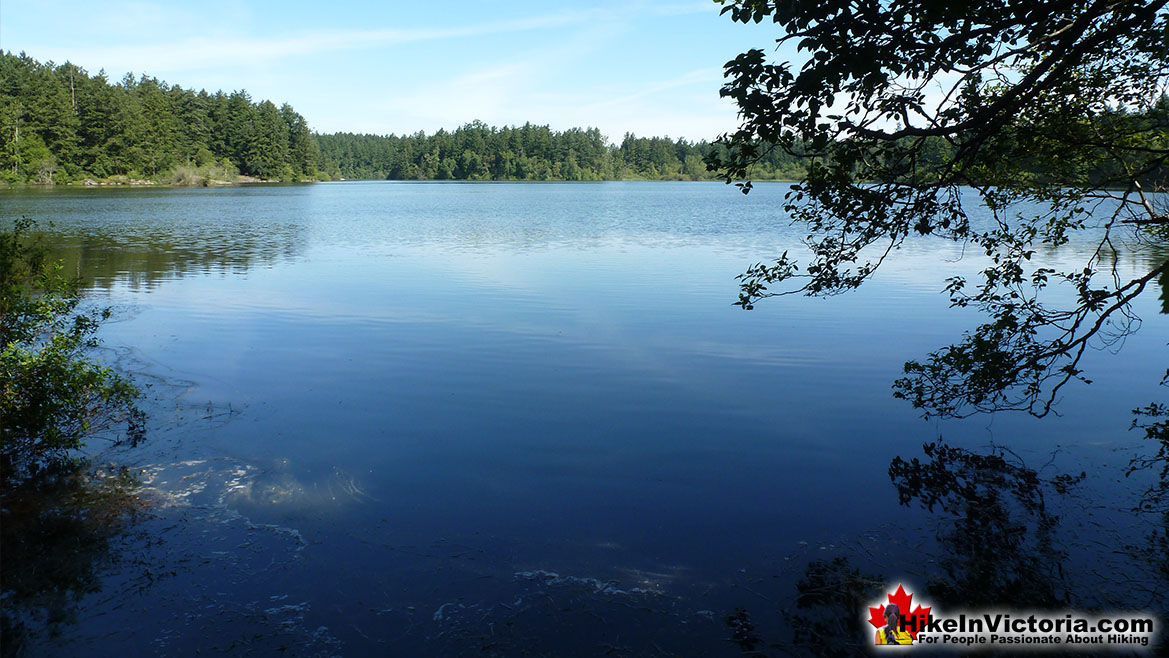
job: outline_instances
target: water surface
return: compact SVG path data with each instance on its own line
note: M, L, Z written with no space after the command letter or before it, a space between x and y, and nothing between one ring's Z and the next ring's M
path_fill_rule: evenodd
M734 277L748 265L800 247L802 234L782 216L783 184L759 184L748 197L718 183L422 184L354 183L209 189L82 190L2 193L1 212L48 222L53 245L117 319L104 327L106 358L135 373L147 388L152 440L138 451L100 456L136 467L153 510L98 593L82 600L77 621L37 648L48 655L191 655L204 650L315 655L523 653L648 655L693 650L736 655L724 617L745 608L778 637L804 564L825 557L871 558L868 568L882 576L926 579L929 568L907 548L935 544L930 515L900 505L887 473L893 456L920 457L922 444L939 438L971 448L1004 443L1035 468L1094 471L1086 490L1111 496L1110 511L1130 503L1138 486L1120 476L1129 459L1146 447L1129 427L1131 408L1156 400L1169 328L1153 294L1138 303L1144 326L1119 349L1096 350L1085 359L1095 383L1068 387L1055 419L1003 416L925 423L889 390L903 363L951 342L978 322L973 312L951 310L941 291L946 275L977 272L979 261L946 242L924 242L901 252L858 293L827 299L783 298L739 311ZM1122 531L1141 538L1140 524L1119 513L1096 511L1097 538ZM1146 272L1155 256L1136 250L1123 254L1122 271ZM1084 259L1088 245L1072 244L1046 256L1062 264ZM1092 564L1101 553L1081 549L1068 554L1069 565ZM1083 530L1087 511L1062 525Z

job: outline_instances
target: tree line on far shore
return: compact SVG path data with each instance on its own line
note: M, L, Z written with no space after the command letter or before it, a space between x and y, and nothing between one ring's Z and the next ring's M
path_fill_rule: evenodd
M41 63L26 55L0 51L0 184L103 182L195 185L236 182L240 175L266 181L295 181L340 179L597 181L604 180L720 180L718 173L707 170L707 161L724 159L726 147L716 142L627 135L616 145L595 128L555 131L546 125L493 127L476 120L452 130L398 136L343 133L325 135L312 132L305 118L288 105L253 100L246 91L194 91L150 77L128 75L112 83L103 70L93 76L72 63ZM809 149L761 148L747 175L754 180L803 180L818 154ZM954 156L954 146L935 136L914 149L914 158L902 175L929 178L944 170ZM1105 179L1124 163L1106 158L1080 170L1046 171L1043 162L1024 168L1039 181L1052 177ZM1169 120L1169 99L1163 98L1147 119L1163 125ZM1145 172L1144 177L1159 177L1163 172Z
M341 133L317 136L326 173L332 178L409 180L556 180L579 181L621 180L714 180L718 177L707 169L705 160L716 146L708 141L691 142L667 137L639 137L628 132L619 144L613 144L596 128L555 131L546 126L529 124L499 128L475 121L451 131L441 130L429 135L422 132L402 136ZM755 168L758 178L796 180L804 175L804 165L795 157L778 152Z
M595 128L554 131L548 126L492 127L476 121L453 130L400 136L341 133L328 135L314 134L303 117L289 105L253 100L246 91L196 91L146 76L125 75L120 81L111 81L103 70L94 75L71 63L41 63L26 55L0 51L0 183L63 183L96 181L195 184L235 181L239 175L265 180L294 181L328 179L466 180L713 180L704 160L714 147L711 143L628 135L616 146ZM799 159L778 153L756 167L759 178L799 179L805 170Z

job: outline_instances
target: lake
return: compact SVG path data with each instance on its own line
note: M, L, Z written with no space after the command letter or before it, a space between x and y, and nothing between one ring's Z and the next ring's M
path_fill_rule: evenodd
M137 450L94 451L96 464L128 465L140 482L145 514L94 559L99 580L33 648L35 655L678 655L739 655L749 641L786 643L801 618L797 582L814 582L815 565L842 565L923 590L953 552L945 514L900 503L888 471L893 457L923 458L922 444L939 440L975 451L1001 444L1042 476L1087 472L1073 495L1046 498L1057 548L1042 556L1067 574L1057 587L1074 606L1164 605L1111 576L1142 561L1119 548L1142 544L1148 520L1129 512L1149 478L1122 476L1129 460L1152 449L1130 426L1132 409L1159 398L1169 327L1154 290L1136 302L1144 326L1120 346L1090 351L1083 366L1094 383L1068 385L1053 418L1005 414L928 422L890 392L903 363L955 341L979 321L974 311L949 309L944 277L978 272L980 260L943 241L921 241L901 251L860 291L827 299L787 297L738 310L736 276L751 264L801 249L802 232L782 215L783 184L758 184L749 196L717 183L469 184L346 182L209 189L125 189L0 191L0 215L38 219L68 270L81 276L92 300L115 310L102 332L102 358L133 374L144 389L151 433ZM1134 248L1120 255L1123 274L1146 273L1161 256ZM1084 241L1043 255L1058 264L1082 263L1094 245Z

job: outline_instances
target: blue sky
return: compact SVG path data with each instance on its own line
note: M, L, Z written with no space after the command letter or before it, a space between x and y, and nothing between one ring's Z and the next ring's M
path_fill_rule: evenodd
M320 132L344 131L400 134L454 127L476 119L495 125L537 123L559 128L595 126L615 142L626 132L696 139L711 138L736 126L734 104L718 98L723 63L750 47L772 49L779 31L772 25L741 25L719 15L720 6L708 0L635 0L595 2L396 2L241 2L206 0L196 2L3 0L0 4L0 49L27 53L39 61L73 62L93 73L103 68L113 81L132 70L195 89L247 89L254 98L290 103Z

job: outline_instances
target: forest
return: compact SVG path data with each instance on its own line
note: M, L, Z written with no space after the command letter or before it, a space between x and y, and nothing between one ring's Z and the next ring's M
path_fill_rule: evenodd
M317 136L322 154L322 166L330 178L413 180L557 180L580 181L619 180L713 180L718 178L706 168L706 158L716 146L706 141L693 142L665 137L639 137L627 132L619 145L612 144L595 128L558 131L528 123L520 127L495 128L476 121L450 131L440 130L430 136L420 132L407 136L384 136L341 133ZM805 173L802 159L777 151L752 169L758 179L798 180Z
M254 102L246 91L208 93L183 88L151 77L127 75L112 84L103 70L94 76L74 64L39 63L25 54L0 53L0 180L12 183L62 183L98 179L115 182L148 181L159 183L195 184L213 181L234 182L238 174L265 180L297 180L317 177L319 150L305 119L287 104L278 107L270 101Z
M94 75L71 63L41 63L26 55L0 51L0 184L136 183L203 185L253 181L301 181L342 179L576 181L629 180L719 180L706 164L726 153L724 144L625 134L617 145L595 128L555 131L546 125L492 127L476 120L450 131L404 135L317 134L291 105L253 100L247 91L196 91L143 75L111 82L103 70ZM759 148L746 173L751 180L803 180L812 161L824 155L797 144L797 148ZM889 168L900 176L930 179L942 171L953 158L953 145L939 137L930 137L903 166ZM1124 165L1113 157L1069 169L1066 162L1053 172L1039 160L1026 168L1038 183L1050 179L1112 179ZM1163 98L1147 119L1158 125L1169 125L1169 99ZM1145 172L1141 177L1161 179L1163 172ZM995 183L974 178L969 184Z
M616 146L595 128L555 131L546 125L495 128L476 121L450 131L404 135L317 134L291 105L253 100L247 91L196 91L152 77L127 75L113 83L103 70L94 75L73 64L40 63L27 55L0 52L0 183L144 182L194 185L236 181L238 176L269 181L348 179L441 180L683 180L714 179L703 161L714 147L710 142L628 135ZM778 152L756 165L757 179L795 179L803 176L801 159Z

